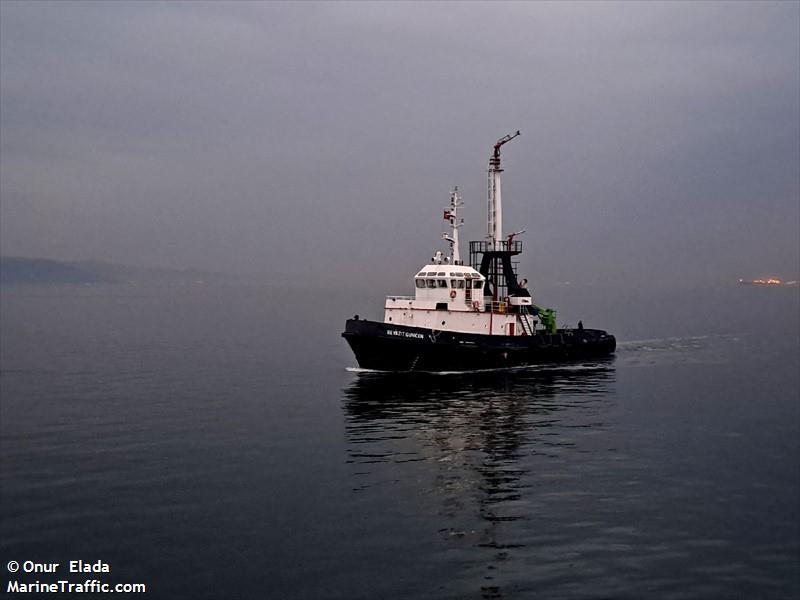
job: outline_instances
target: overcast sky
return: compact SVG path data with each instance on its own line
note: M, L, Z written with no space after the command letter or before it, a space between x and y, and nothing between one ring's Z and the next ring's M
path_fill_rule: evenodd
M505 224L508 230L527 229L523 274L548 281L714 281L771 274L796 278L800 267L800 4L795 2L555 3L376 3L2 2L0 18L0 249L3 254L275 274L292 272L329 284L336 279L371 281L396 293L441 244L442 212L454 183L464 191L465 239L480 239L485 233L487 161L495 139L520 128L522 136L503 148Z

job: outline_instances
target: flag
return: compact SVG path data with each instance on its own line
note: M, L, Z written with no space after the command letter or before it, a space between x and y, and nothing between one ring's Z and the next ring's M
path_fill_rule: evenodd
M444 212L443 219L445 220L449 220L451 217L452 216L450 212L446 210Z

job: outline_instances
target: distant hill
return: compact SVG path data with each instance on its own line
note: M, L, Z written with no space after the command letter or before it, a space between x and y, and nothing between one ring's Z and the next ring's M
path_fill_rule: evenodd
M32 284L61 283L97 283L110 281L99 273L68 263L46 259L13 257L1 257L0 262L0 284Z
M195 283L223 277L222 275L196 270L179 270L138 267L113 263L90 261L60 261L38 258L12 257L0 257L0 284L6 285L21 284L85 284L108 283Z

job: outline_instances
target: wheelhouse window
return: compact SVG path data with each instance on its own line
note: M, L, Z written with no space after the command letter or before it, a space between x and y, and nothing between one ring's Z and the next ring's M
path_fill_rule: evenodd
M463 289L465 284L464 280L458 280L454 283L457 283L457 288L459 289Z
M427 279L426 282L426 286L428 289L432 289L436 287L436 280L432 279Z
M473 280L473 288L476 289L481 289L483 285L483 281L479 280L475 279L477 280Z
M421 288L419 289L425 288L425 280L423 279L418 278L415 280L416 288Z
M446 280L442 279L438 279L440 280L437 280L438 286L440 288L447 288L448 285Z
M459 282L455 279L451 279L453 280L450 280L450 285L453 289L457 288L457 283Z

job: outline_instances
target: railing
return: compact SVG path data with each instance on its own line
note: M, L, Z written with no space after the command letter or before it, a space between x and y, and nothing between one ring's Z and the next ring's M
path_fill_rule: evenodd
M491 301L489 302L485 302L484 307L487 312L491 312L495 314L506 314L510 312L511 306L509 302L503 301Z
M463 299L464 304L468 305L474 309L483 312L491 312L495 314L505 314L510 312L511 304L504 301L485 301L481 295L476 294L471 297L467 296ZM416 301L416 296L399 296L393 295L385 297L387 301ZM473 290L481 294L482 290Z
M502 251L510 251L516 253L522 253L522 241L516 241L498 240L497 247L490 241L469 241L469 247L470 253L484 253L497 250Z

